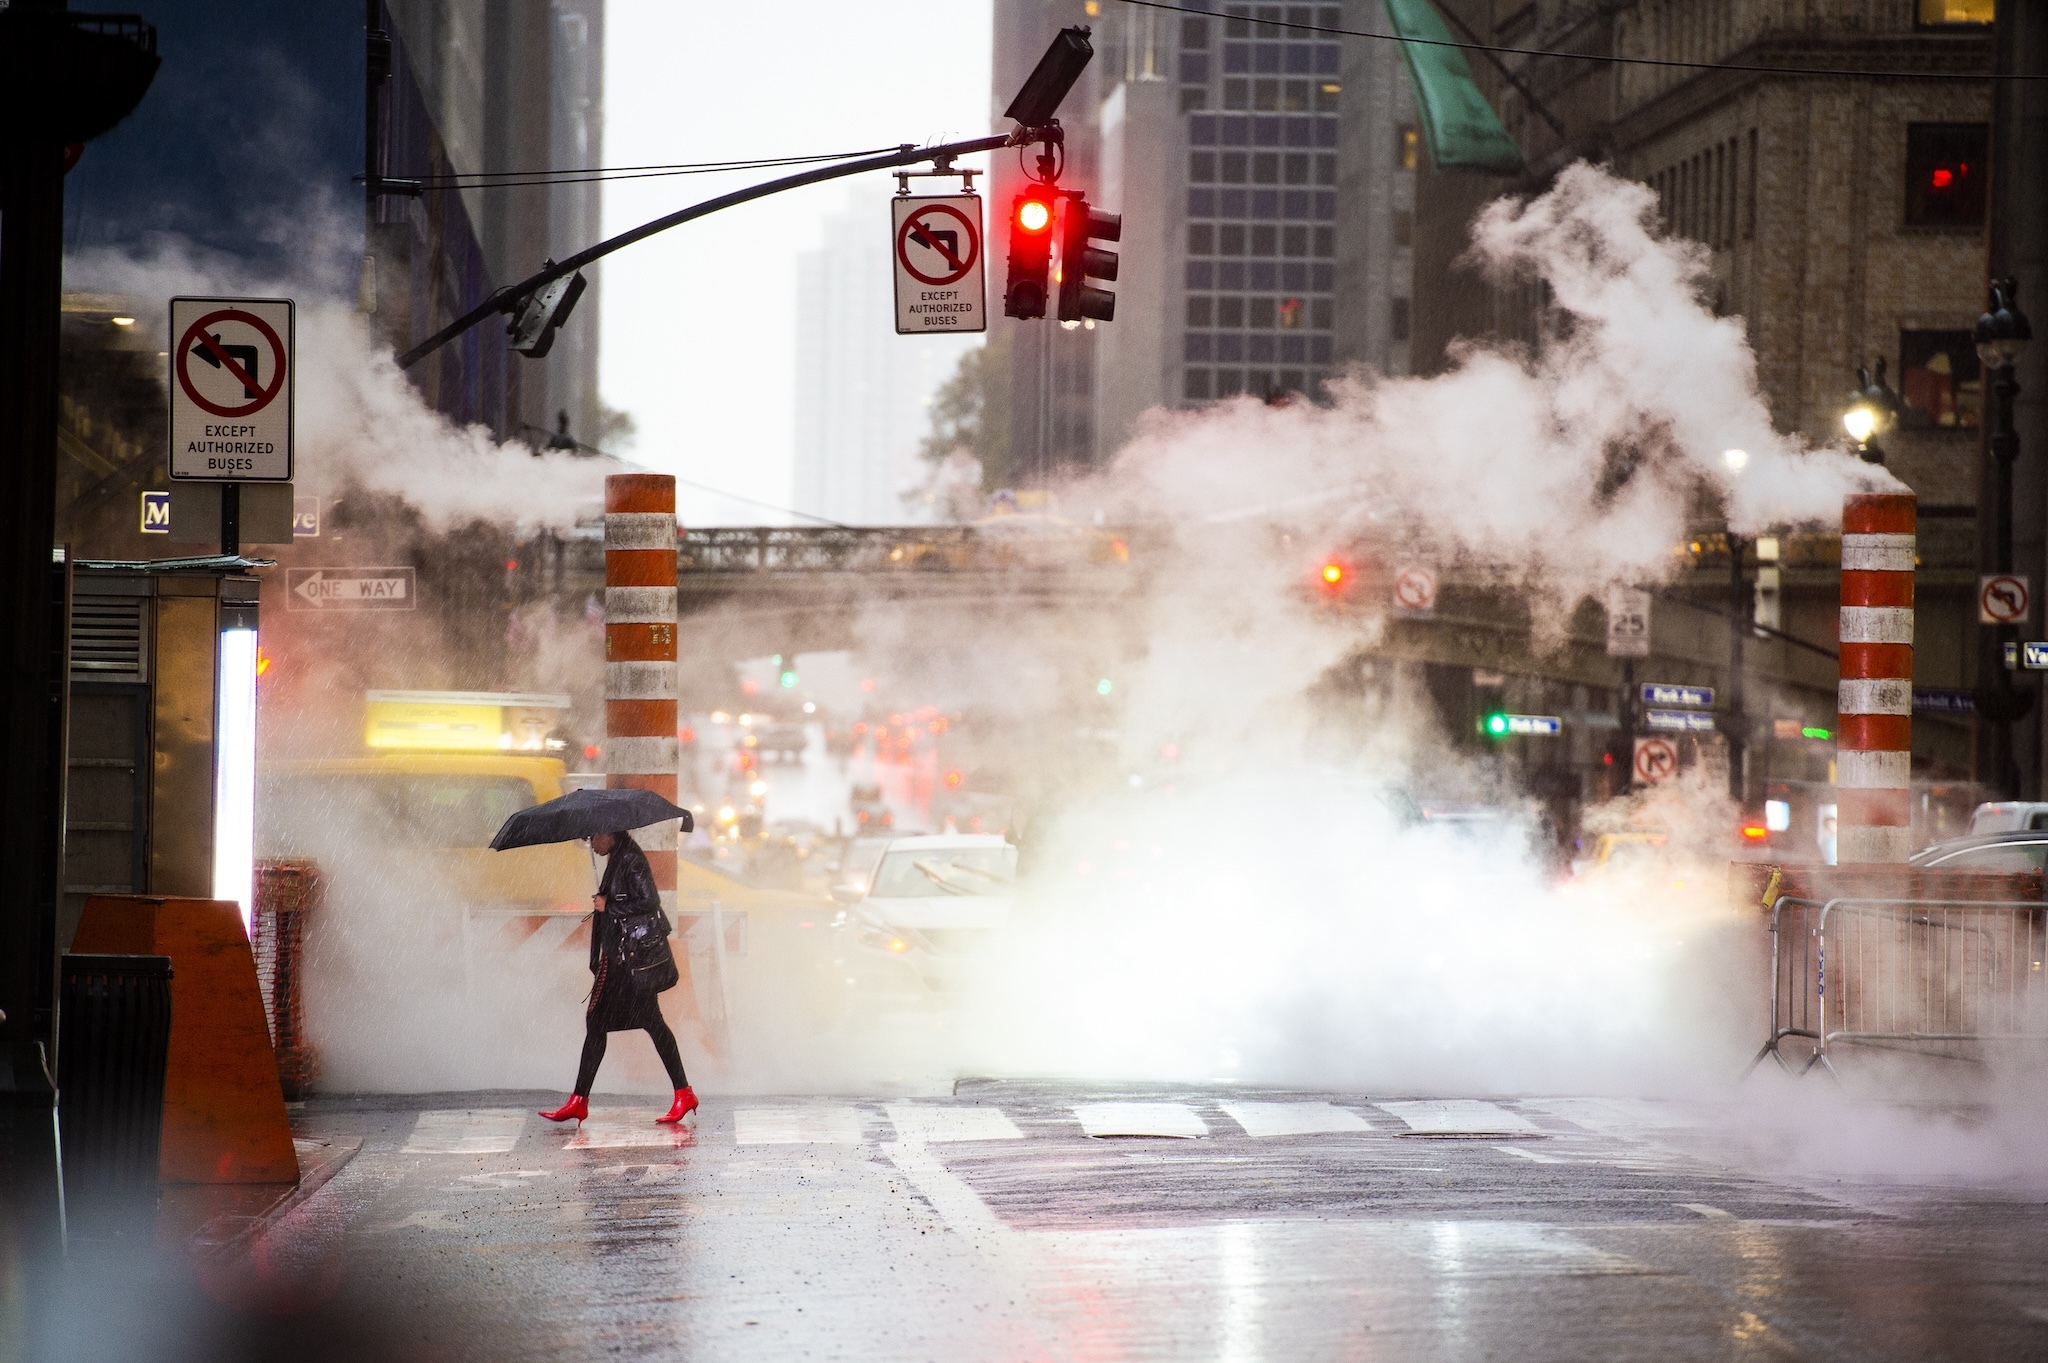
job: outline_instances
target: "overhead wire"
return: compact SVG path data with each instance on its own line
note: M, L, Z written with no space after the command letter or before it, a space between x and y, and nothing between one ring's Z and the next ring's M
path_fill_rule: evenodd
M839 529L857 528L833 519L759 500L674 475L677 484L733 501ZM620 463L632 464L628 460L597 447L531 423L521 422L524 429L549 438L537 453L544 453L548 449L560 449L564 439L576 449Z
M1449 39L1420 38L1235 14L1162 0L1116 0L1121 4L1212 19L1243 19L1260 26L1343 37L1350 37L1531 58L1549 58L1639 66L1791 76L1952 81L2048 81L2048 73L1873 70L1714 62L1534 48Z
M900 150L897 145L873 149L804 155L707 162L492 172L454 172L436 175L386 177L411 181L429 189L527 187L708 174L801 165L875 155Z

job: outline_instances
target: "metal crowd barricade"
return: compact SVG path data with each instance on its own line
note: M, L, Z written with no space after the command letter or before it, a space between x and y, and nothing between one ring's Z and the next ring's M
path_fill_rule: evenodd
M1974 1059L1985 1044L2048 1041L2048 951L2043 904L2011 901L1909 900L1839 897L1822 902L1786 896L1773 904L1772 1032L1751 1067L1768 1054L1790 1069L1780 1044L1791 1036L1812 1040L1813 1051L1801 1071L1818 1066L1834 1073L1829 1051L1850 1044L1884 1047L1944 1058Z

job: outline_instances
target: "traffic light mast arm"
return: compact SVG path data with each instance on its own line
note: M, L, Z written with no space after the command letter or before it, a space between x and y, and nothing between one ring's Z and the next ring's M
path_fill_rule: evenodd
M486 301L397 357L399 368L406 368L490 317L510 312L537 290L558 279L564 278L605 256L668 229L744 203L808 185L875 170L884 170L1044 140L1045 129L1020 127L1012 133L923 148L906 147L898 153L820 167L710 199L621 233L549 266L523 281L496 291Z

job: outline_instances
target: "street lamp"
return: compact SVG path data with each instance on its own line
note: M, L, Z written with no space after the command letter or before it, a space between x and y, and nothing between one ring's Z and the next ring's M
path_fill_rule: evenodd
M2015 363L2032 337L2030 323L2017 304L2017 280L2010 276L1991 284L1987 309L1974 326L1973 338L1980 361L1992 377L1991 390L1994 396L1988 444L1997 466L1993 570L2002 575L2013 569L2013 480L2020 439L2013 425L2013 404L2020 387L2015 376ZM2015 690L2003 660L2004 646L2017 639L2017 625L1994 625L1992 646L1984 653L1980 673L1989 671L1989 684L1980 686L1975 697L1978 715L1995 727L1994 771L2003 795L2018 796L2018 775L2011 738L2011 725L2030 711L2033 695Z
M1882 464L1885 458L1877 438L1888 433L1896 423L1898 412L1898 397L1885 382L1886 360L1881 358L1877 361L1874 381L1868 367L1858 366L1857 385L1849 394L1849 404L1841 419L1846 432L1857 444L1860 457L1866 462Z

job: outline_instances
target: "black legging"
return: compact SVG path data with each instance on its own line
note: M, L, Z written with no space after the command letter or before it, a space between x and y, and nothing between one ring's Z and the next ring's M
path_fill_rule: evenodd
M596 1019L587 1020L586 1035L574 1093L588 1098L598 1069L607 1050L607 1031ZM644 1029L650 1037L675 1089L681 1089L688 1086L677 1043L666 1021L658 1019Z

